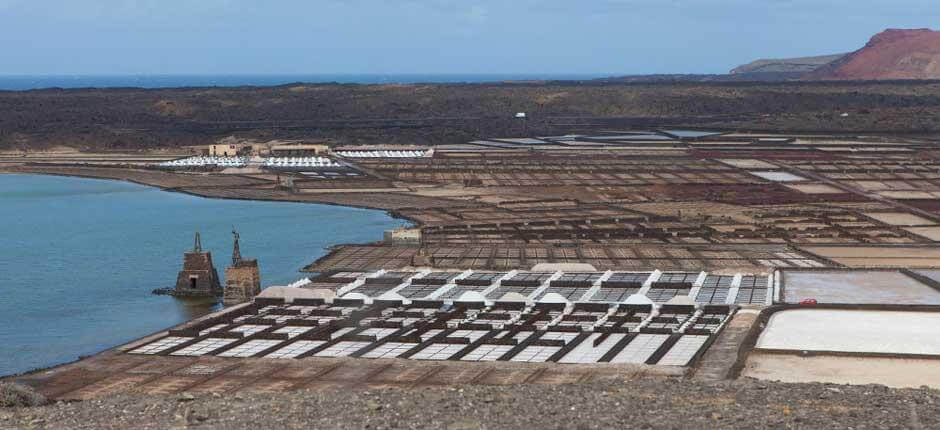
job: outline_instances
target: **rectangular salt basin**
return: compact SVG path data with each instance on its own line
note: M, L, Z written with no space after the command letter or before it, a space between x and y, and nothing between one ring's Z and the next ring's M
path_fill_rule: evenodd
M830 259L851 268L892 267L903 267L934 268L940 266L940 248L932 247L904 247L868 245L864 246L804 246L799 249Z
M934 226L932 227L913 227L905 228L904 230L920 236L924 237L933 241L940 241L940 226Z
M571 351L558 361L561 363L596 363L612 348L627 335L623 333L616 333L612 334L596 346L594 346L594 342L603 335L600 333L595 333L583 341Z
M751 174L771 181L780 182L787 182L802 181L807 179L787 172L779 171L750 171Z
M722 163L728 164L741 169L772 169L777 168L777 166L760 160L752 159L719 159Z
M669 335L663 334L639 334L619 353L611 360L611 363L634 363L638 364L646 362L659 348L669 337Z
M940 282L940 270L915 270L914 272L922 276L929 278L934 281Z
M871 311L851 310L796 309L777 312L772 316L757 342L757 348L771 349L875 353L940 355L940 337L936 337L936 327L940 326L940 312Z
M849 304L924 304L935 305L940 304L940 292L900 272L892 271L854 271L848 272L792 271L788 270L784 272L782 297L784 302L797 303L805 299L815 299L818 303Z
M904 212L868 212L862 214L890 225L899 226L909 226L933 224L931 221L913 214Z

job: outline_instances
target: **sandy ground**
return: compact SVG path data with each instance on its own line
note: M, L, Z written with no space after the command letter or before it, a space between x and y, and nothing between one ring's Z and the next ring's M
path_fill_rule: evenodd
M804 193L811 194L834 194L843 193L844 191L829 185L821 184L796 184L792 185L785 185L788 187Z
M79 152L78 149L71 147L62 145L59 145L40 151L27 152L20 149L12 149L0 150L0 155L14 155L33 154L56 155L71 155Z
M722 428L738 429L779 428L923 429L940 427L940 392L926 389L890 389L880 386L839 386L835 385L767 383L747 379L733 382L705 383L679 379L646 378L630 381L618 380L569 385L483 386L451 388L310 391L290 393L222 396L184 394L167 397L119 397L76 403L61 403L38 408L0 409L0 428L136 429L195 428L218 429L368 428L457 429L551 429L634 428L653 429Z
M838 356L806 356L775 354L753 352L748 358L745 368L742 372L743 376L772 381L778 381L794 383L805 382L822 382L844 384L882 384L897 388L914 388L923 386L940 387L940 362L936 359L911 359L876 357Z
M934 267L940 260L940 248L909 247L849 246L828 246L824 247L806 246L801 249L832 260L851 268L866 267Z

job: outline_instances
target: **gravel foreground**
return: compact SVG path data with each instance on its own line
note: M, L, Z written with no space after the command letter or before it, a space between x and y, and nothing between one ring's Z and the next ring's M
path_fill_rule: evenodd
M160 397L122 396L100 400L0 409L0 428L101 429L162 429L167 428L252 429L331 429L335 428L368 429L581 429L606 428L680 429L695 428L768 428L925 429L940 428L940 391L927 389L891 389L881 386L850 386L826 384L788 384L746 380L706 383L683 379L650 377L626 381L610 381L572 385L474 386L408 389L349 389L250 395L184 394Z

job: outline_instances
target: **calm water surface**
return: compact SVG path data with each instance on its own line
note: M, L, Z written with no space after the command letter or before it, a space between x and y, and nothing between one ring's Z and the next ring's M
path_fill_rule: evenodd
M241 235L242 255L259 259L263 285L287 284L304 276L297 270L326 253L325 248L338 243L370 242L381 239L383 231L406 224L380 211L307 204L206 199L123 182L33 175L0 175L0 376L73 360L185 321L209 311L215 304L181 301L171 297L150 295L153 289L173 285L182 263L182 253L192 247L193 231L201 231L203 249L209 249L221 277L231 257L231 230L234 225Z

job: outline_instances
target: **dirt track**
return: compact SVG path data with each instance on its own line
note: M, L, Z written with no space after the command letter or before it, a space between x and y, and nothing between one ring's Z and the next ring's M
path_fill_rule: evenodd
M460 388L389 389L368 391L336 390L295 392L274 395L192 396L186 394L169 397L122 397L41 407L0 410L0 428L115 428L156 429L195 426L202 428L445 428L449 429L600 428L851 428L855 429L936 428L940 423L940 391L923 389L896 390L878 386L855 386L769 383L746 380L718 383L704 383L672 378L645 378L636 380L567 385L471 386Z

